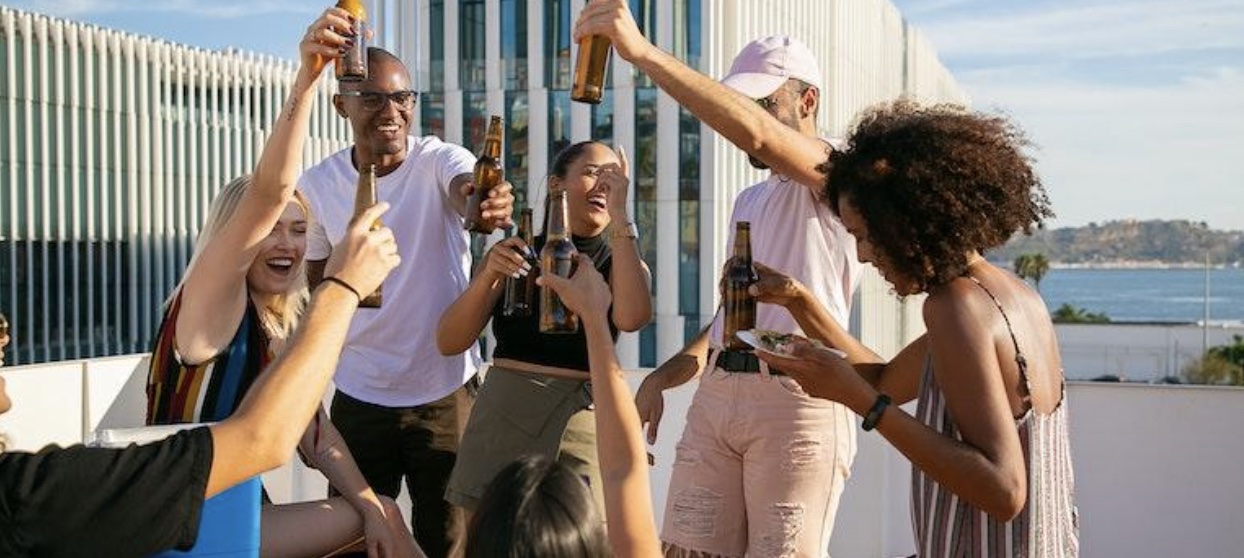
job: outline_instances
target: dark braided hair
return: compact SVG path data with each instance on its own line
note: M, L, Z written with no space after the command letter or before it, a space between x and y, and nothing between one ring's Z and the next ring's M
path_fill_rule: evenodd
M920 105L906 99L873 107L863 114L848 139L847 150L833 152L822 170L827 176L825 199L837 214L845 197L866 221L868 240L879 258L898 273L915 281L921 292L966 274L969 251L983 252L1006 242L1017 230L1028 234L1053 214L1040 180L1032 168L1032 159L1022 151L1031 146L1021 130L1003 116L976 113L956 105Z

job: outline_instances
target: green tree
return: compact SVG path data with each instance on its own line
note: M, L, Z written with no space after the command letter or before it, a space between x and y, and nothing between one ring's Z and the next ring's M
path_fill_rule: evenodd
M1233 335L1233 342L1227 345L1213 347L1208 349L1203 357L1186 365L1182 371L1184 379L1189 383L1215 385L1244 385L1244 337L1237 335Z
M1020 277L1024 279L1031 279L1035 287L1039 292L1040 281L1049 270L1050 265L1048 260L1044 253L1036 252L1038 253L1025 253L1016 257L1013 263L1014 272Z
M1051 317L1053 322L1058 323L1110 323L1111 319L1103 313L1092 312L1082 307L1078 307L1065 303L1055 310Z

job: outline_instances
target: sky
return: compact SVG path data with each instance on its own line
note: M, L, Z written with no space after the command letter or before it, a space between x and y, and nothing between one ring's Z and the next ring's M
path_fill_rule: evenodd
M1038 146L1033 154L1057 216L1046 224L1052 228L1123 219L1188 219L1220 229L1244 230L1244 0L891 0L932 45L978 109L1008 113ZM239 48L293 59L301 34L327 3L307 0L165 0L141 3L128 0L0 0L4 5L107 26L205 48Z

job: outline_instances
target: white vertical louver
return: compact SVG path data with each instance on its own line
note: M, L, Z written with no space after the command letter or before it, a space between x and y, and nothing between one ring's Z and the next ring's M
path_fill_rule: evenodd
M212 52L0 6L0 308L11 320L14 343L8 350L8 363L29 363L147 351L160 320L163 301L179 280L212 197L226 181L252 170L273 121L277 116L297 67L291 62L237 52ZM332 80L324 79L305 155L308 164L347 145L351 134L333 111L328 96Z

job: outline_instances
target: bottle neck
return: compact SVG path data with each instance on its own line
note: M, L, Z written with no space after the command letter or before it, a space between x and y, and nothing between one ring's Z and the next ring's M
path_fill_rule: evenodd
M530 210L525 210L521 213L518 228L518 235L526 243L530 246L533 242L532 219L532 214Z
M734 242L733 257L741 262L746 262L750 264L752 260L750 237L750 230L745 228L736 229Z
M355 215L374 205L377 201L375 164L371 164L366 166L362 172L360 172L357 185L355 200Z
M502 126L502 121L499 117L493 116L490 121L488 129L486 133L484 147L481 156L486 156L500 161L502 148L502 137L503 133Z
M567 225L569 219L568 212L568 207L566 201L566 194L564 190L556 190L551 193L548 220L548 226L546 232L547 240L561 239L569 239L569 233Z
M484 147L481 153L481 157L489 157L495 160L500 160L502 148L500 138L486 137Z

